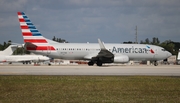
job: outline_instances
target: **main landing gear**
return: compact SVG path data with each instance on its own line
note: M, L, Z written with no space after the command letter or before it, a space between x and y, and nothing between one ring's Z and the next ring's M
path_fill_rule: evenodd
M89 61L88 64L89 66L93 66L95 62L93 61ZM102 62L98 60L99 61L96 61L97 66L102 66Z
M102 62L101 61L97 61L96 65L97 63L97 66L102 66Z
M89 61L88 64L89 66L93 66L94 64L94 62L93 61Z

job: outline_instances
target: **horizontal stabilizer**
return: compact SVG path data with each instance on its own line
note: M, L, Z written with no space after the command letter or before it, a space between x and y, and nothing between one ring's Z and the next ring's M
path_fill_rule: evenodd
M24 46L24 47L26 50L30 50L38 47L36 45L29 42L26 42Z

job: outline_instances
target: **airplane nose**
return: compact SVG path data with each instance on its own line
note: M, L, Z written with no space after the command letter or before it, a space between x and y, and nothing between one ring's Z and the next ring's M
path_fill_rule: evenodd
M167 54L168 57L172 56L172 55L169 51Z

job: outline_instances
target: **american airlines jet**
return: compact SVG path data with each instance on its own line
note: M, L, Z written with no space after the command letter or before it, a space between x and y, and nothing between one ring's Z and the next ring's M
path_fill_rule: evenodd
M102 64L107 63L127 63L131 60L147 60L154 61L154 65L156 66L158 65L157 61L165 59L171 56L171 53L167 51L163 48L158 46L145 44L123 44L103 43L99 38L98 41L100 43L58 43L54 41L48 39L44 37L43 36L37 29L30 20L25 14L24 12L17 12L20 24L20 27L22 31L22 35L24 39L25 47L27 50L36 54L46 55L52 58L68 59L73 60L89 60L88 65L91 66L95 64L97 64L97 66L102 66Z

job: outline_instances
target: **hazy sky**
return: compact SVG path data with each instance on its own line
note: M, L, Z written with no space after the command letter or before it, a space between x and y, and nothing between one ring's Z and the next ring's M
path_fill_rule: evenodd
M0 43L7 42L8 40L12 40L12 42L23 43L23 40L20 28L20 25L18 21L17 12L20 11L24 12L29 17L32 22L43 35L45 37L51 39L55 36L58 38L62 38L70 42L98 42L97 39L99 38L103 41L113 43L113 42L118 43L126 41L135 41L135 30L136 24L138 27L138 41L143 40L147 38L151 39L154 37L158 37L161 43L166 40L170 40L180 42L180 0L0 0Z

